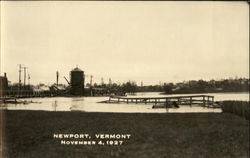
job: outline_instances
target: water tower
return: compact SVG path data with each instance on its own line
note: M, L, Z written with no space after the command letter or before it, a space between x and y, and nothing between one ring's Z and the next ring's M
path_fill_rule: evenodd
M84 72L80 69L77 67L73 69L70 73L70 83L71 87L70 91L71 95L79 96L83 96L84 92Z

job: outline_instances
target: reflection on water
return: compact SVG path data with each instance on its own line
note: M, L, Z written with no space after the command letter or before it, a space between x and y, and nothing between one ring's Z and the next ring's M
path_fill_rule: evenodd
M32 98L22 99L28 101L32 101L32 103L26 104L7 104L1 105L1 108L12 110L35 110L58 111L75 111L98 112L117 112L140 113L164 113L168 112L173 113L196 112L221 112L221 109L206 108L197 106L180 106L180 108L174 109L173 108L169 109L152 109L152 104L128 104L124 103L116 104L96 103L101 101L108 100L108 97L54 97L52 98ZM206 95L211 95L215 96L215 101L230 100L249 100L249 93L206 93ZM136 97L140 96L141 97L172 96L177 96L175 95L161 95L158 93L137 93ZM190 95L197 95L195 94L187 94ZM182 95L187 95L186 93Z
M56 109L58 105L57 106L57 101L56 99L53 103L52 101L52 107L53 111L56 111Z

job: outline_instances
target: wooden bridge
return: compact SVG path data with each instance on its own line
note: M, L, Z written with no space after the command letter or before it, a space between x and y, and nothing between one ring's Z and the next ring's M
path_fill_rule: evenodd
M174 102L179 105L189 105L191 106L196 104L201 105L205 107L213 107L214 105L214 96L206 95L190 95L186 96L178 96L160 97L129 97L111 96L110 95L109 100L103 102L108 103L133 103L137 104L141 103L146 104L155 104L153 105L162 104L171 104Z

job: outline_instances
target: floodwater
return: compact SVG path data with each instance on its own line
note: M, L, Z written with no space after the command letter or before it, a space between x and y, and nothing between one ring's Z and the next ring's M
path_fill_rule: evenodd
M108 112L143 113L181 113L204 112L221 112L221 109L217 108L206 108L198 106L188 106L183 105L176 109L171 108L167 110L167 109L163 108L155 109L152 108L153 104L138 104L114 103L110 104L104 103L98 103L96 102L104 101L109 99L109 97L53 97L49 98L33 98L19 99L24 101L31 102L27 104L2 104L0 108L2 109L15 110L33 110L56 111L72 111L95 112ZM215 101L230 100L240 100L249 101L249 93L207 93L203 95L211 95L215 97ZM137 93L135 97L158 97L171 96L192 95L201 95L199 94L189 94L167 95L162 95L157 92L149 93ZM133 97L134 96L128 96Z

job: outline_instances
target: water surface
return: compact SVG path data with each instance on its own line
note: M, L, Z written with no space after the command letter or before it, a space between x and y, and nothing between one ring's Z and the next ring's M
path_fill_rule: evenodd
M114 103L110 104L104 103L96 103L101 101L108 100L109 97L54 97L50 98L32 98L20 99L25 101L33 103L25 104L7 104L1 105L1 108L12 110L34 110L57 111L74 111L97 112L115 112L138 113L165 113L167 112L174 113L203 112L221 112L221 109L207 108L196 106L191 106L183 105L179 107L181 108L175 109L163 109L165 108L157 109L152 109L152 104L134 104L118 103L120 104ZM215 101L230 100L242 100L249 101L249 93L207 93L203 95L210 95L215 96ZM151 93L138 93L134 96L128 96L131 97L158 97L171 96L192 95L201 95L199 94L189 94L167 95L162 95L156 92Z

